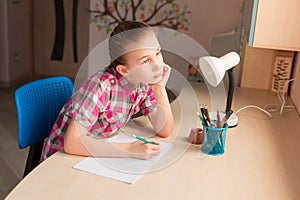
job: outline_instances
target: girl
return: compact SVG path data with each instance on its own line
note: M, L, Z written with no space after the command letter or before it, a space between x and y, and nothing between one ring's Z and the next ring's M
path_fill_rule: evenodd
M131 116L139 111L144 115L148 116L154 129L159 137L168 137L173 128L173 118L165 87L171 68L164 63L159 43L153 30L147 25L141 22L129 21L125 22L121 22L112 32L109 39L109 51L111 60L111 64L103 72L99 72L89 77L67 102L63 108L47 139L45 141L41 161L58 151L63 149L66 153L85 156L110 157L132 157L142 159L148 159L158 154L160 150L160 145L156 140L150 139L154 144L149 144L138 140L131 143L109 143L101 140L108 137L126 125Z

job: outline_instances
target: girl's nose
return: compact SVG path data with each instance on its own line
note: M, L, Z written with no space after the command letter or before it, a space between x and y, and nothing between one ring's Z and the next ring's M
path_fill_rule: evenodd
M159 70L159 66L157 64L153 64L152 71L154 72Z
M162 67L164 63L162 59L158 58L153 58L153 63L152 61L153 68L152 66L152 71L157 71Z

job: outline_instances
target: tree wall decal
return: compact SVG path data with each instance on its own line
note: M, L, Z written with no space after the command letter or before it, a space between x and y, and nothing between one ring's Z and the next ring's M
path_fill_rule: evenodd
M51 56L51 60L59 60L59 61L63 60L64 45L65 39L65 19L64 4L62 0L56 0L54 1L55 17L55 37L52 52Z
M63 61L63 58L65 47L66 30L66 25L69 21L66 21L65 10L65 5L63 0L54 0L55 20L55 35L53 47L51 56L51 60ZM77 18L78 6L79 0L73 0L72 3L72 32L73 52L73 56L74 62L78 62L78 57L77 36Z
M96 24L99 31L105 29L107 33L111 32L114 26L118 23L122 21L131 20L143 21L151 26L156 26L170 28L176 30L183 30L187 31L190 24L187 17L191 13L185 4L182 8L173 0L97 0L95 4L94 9L89 10L90 14L90 18L91 22Z

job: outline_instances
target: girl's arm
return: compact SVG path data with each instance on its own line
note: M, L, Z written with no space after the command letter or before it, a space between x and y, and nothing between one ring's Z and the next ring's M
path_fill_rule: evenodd
M164 86L159 84L154 84L150 86L152 90L156 99L157 105L157 110L148 114L149 119L150 119L152 125L156 132L158 136L163 137L167 137L172 133L174 124L173 120L173 116L172 112L168 98L166 90Z
M64 140L64 149L66 153L77 155L85 156L108 157L132 157L140 159L148 159L159 154L160 149L160 145L156 141L152 140L155 144L147 144L139 140L131 143L112 143L106 142L101 139L96 139L86 135L87 131L82 125L75 120L72 119L67 129L66 134Z
M164 137L168 137L171 133L173 130L174 123L173 120L173 116L165 87L167 81L171 72L171 68L167 65L165 67L164 65L164 70L162 79L159 83L153 84L150 85L151 88L155 97L157 104L157 110L148 114L148 116L150 119L152 125L157 133L158 136Z

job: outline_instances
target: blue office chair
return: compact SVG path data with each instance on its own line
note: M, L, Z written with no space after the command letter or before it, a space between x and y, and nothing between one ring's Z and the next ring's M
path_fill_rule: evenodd
M44 140L49 134L57 118L59 113L69 97L73 94L73 83L69 78L61 76L46 78L28 83L17 89L15 93L15 98L18 120L18 144L21 149L31 146L29 152L24 173L24 177L39 164Z

